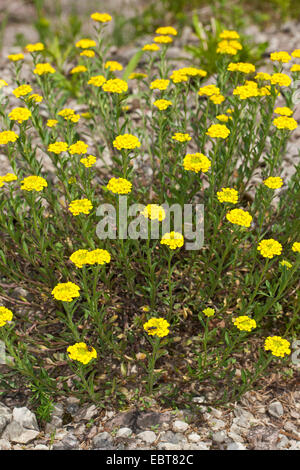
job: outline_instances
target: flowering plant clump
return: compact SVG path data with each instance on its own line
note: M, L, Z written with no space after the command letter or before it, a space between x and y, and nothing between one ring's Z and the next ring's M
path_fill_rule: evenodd
M1 197L0 224L0 296L5 306L0 305L0 359L7 353L3 384L15 389L17 383L28 390L42 420L50 418L52 402L63 393L106 406L111 404L124 408L153 397L159 405L181 407L199 388L210 392L212 405L238 402L246 391L269 382L260 378L276 371L276 377L283 373L286 385L294 375L294 339L299 336L299 201L299 159L294 151L299 135L297 105L300 49L273 52L260 58L263 46L255 47L245 35L232 29L220 30L220 21L202 25L193 15L194 36L192 45L184 27L188 17L180 19L183 24L154 27L152 39L140 38L135 52L117 45L126 39L128 24L102 12L90 12L82 31L90 31L89 37L81 36L81 26L75 17L64 29L37 15L39 40L2 59L9 64L0 79L0 144L1 148L0 193ZM185 59L187 50L195 60ZM229 20L222 13L222 23Z

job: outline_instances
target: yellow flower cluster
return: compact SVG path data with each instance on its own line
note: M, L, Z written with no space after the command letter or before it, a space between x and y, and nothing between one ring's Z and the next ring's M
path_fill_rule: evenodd
M154 38L154 42L160 44L168 44L173 42L173 40L170 36L166 36L160 35L162 36L158 36Z
M47 181L42 177L33 175L25 178L21 181L21 188L22 190L31 191L39 191L43 190L43 188L48 186Z
M167 336L169 333L169 327L170 325L165 319L161 318L151 318L150 320L145 323L144 323L143 327L145 331L146 331L148 335L155 336L159 337L159 338Z
M111 79L107 81L102 85L102 88L105 92L116 93L120 94L127 91L128 90L128 86L127 82L121 79Z
M96 264L103 265L111 262L111 257L110 253L106 250L101 249L97 249L89 251L84 249L75 251L70 257L70 259L78 268L82 268L84 264L92 265Z
M282 260L280 263L280 265L287 268L288 269L290 269L292 266L292 264L286 260Z
M291 116L293 114L293 110L288 107L278 107L274 109L274 113L279 114L283 116Z
M64 118L65 120L70 121L74 123L78 122L80 118L80 115L75 113L76 112L72 109L70 108L66 108L58 112L58 115Z
M274 356L279 357L284 357L285 354L289 355L291 352L290 347L290 343L286 340L282 338L279 336L270 336L265 339L264 349L268 351L269 349Z
M300 242L294 242L292 246L292 251L297 252L299 252L300 254Z
M250 227L253 218L252 217L249 213L250 212L245 211L242 209L233 209L225 215L228 221L234 224L245 227Z
M237 39L237 40L240 39L240 35L234 30L224 30L219 34L219 38L222 39L234 40Z
M106 13L102 13L96 12L90 15L91 19L92 19L97 22L106 23L111 21L112 19L111 15L110 15Z
M16 62L24 59L24 55L21 53L17 54L12 54L8 55L8 59L14 62Z
M16 121L19 123L21 123L29 119L32 115L30 110L26 108L20 107L16 107L18 108L14 108L8 115L9 119L12 120Z
M233 320L234 325L240 330L242 331L246 331L250 332L252 329L256 328L256 321L247 316L239 316Z
M83 65L79 65L71 69L70 73L72 74L83 73L87 71L87 67L86 67Z
M217 119L222 122L228 122L230 118L232 121L232 117L230 116L225 115L227 114L219 114L221 115L217 115L216 118Z
M6 323L12 321L13 317L13 315L12 311L3 306L0 306L0 327L2 327L6 325Z
M207 72L201 69L200 69L193 67L185 67L180 69L173 71L171 75L170 76L171 80L175 83L179 83L187 81L189 77L193 77L197 76L204 77L207 75Z
M80 140L76 142L77 143L71 145L68 150L70 154L75 155L73 154L77 154L79 155L87 153L88 145L84 142Z
M0 145L3 145L8 143L12 143L16 141L19 137L15 132L11 131L2 131L4 132L0 132Z
M170 249L174 250L183 246L184 242L184 238L182 234L178 232L172 231L169 233L165 233L162 238L160 242L163 245L167 245Z
M88 38L85 38L80 40L74 45L78 48L84 49L88 49L94 47L96 47L96 43L95 41Z
M213 308L209 307L205 309L201 312L203 312L205 316L210 317L214 316L215 312L215 310Z
M48 147L48 151L51 152L56 153L54 154L59 154L63 152L67 151L68 147L68 145L66 142L58 141L54 143L49 145Z
M161 111L165 110L170 106L172 106L172 102L168 100L162 99L158 99L160 100L156 100L153 104L155 106Z
M55 73L55 69L48 63L37 63L33 72L38 75L40 76L46 74L51 73L51 74Z
M119 62L115 61L107 61L105 64L105 69L110 68L108 69L112 72L117 71L122 71L123 69L123 67Z
M89 363L92 359L97 358L97 353L95 349L94 348L87 345L83 342L78 342L80 343L76 343L73 345L68 347L67 350L70 359L75 360L85 365Z
M13 90L13 94L18 98L22 96L25 96L32 92L32 87L29 85L23 84L25 85L20 85L20 86Z
M1 90L4 86L8 86L8 84L5 80L1 79L0 80L0 88Z
M147 44L145 45L144 45L142 49L143 51L147 51L151 52L158 51L160 50L160 46L157 45L159 44Z
M161 221L165 219L166 215L165 211L163 207L156 204L148 204L142 213L144 216L144 217L148 218L152 220L156 220Z
M178 34L176 29L173 27L168 26L164 27L160 27L156 29L155 33L161 35L172 35L176 36Z
M125 135L121 135L117 136L113 142L113 146L119 150L126 149L132 149L132 150L141 146L139 139L135 136L131 134L123 134Z
M271 75L267 73L263 72L258 72L255 77L255 79L262 81L270 81L271 79Z
M39 103L43 101L43 97L41 95L37 94L33 94L28 97L27 97L26 101L32 101L36 103Z
M277 189L283 186L283 181L281 177L270 177L263 181L263 182L268 188L273 189Z
M170 80L166 79L156 79L150 83L150 89L157 89L162 91L167 89L168 86L170 82Z
M235 95L239 96L239 98L243 100L248 98L260 96L260 91L256 82L250 81L246 81L245 85L237 86L233 91L233 95Z
M98 76L94 76L89 79L88 84L98 87L101 87L106 81L105 77L102 75L96 75Z
M38 43L30 44L26 45L25 49L29 52L39 52L44 50L44 44L40 42L36 42Z
M279 51L281 52L274 52L270 54L270 57L271 61L277 61L281 63L288 63L292 58L288 52L284 51Z
M218 95L220 94L220 90L217 86L213 85L208 85L201 87L198 92L198 95L201 96L205 95L208 96Z
M297 122L294 118L283 116L279 116L281 117L278 117L273 120L273 124L279 129L286 129L291 131L297 128L298 127Z
M80 214L89 214L93 207L92 203L89 199L83 198L85 199L73 200L69 205L69 211L75 216L79 215Z
M0 189L6 183L11 182L17 180L17 176L11 173L6 173L6 175L0 176Z
M84 50L80 52L80 56L88 57L89 58L93 58L95 56L95 52L93 50L87 49L85 50Z
M274 85L284 86L288 87L291 83L291 79L288 75L281 73L276 73L271 76L271 84Z
M212 138L221 138L226 139L230 133L230 130L225 126L227 125L218 124L214 124L210 126L207 131L206 134Z
M293 72L300 72L300 64L295 64L291 67L290 71Z
M112 177L109 181L107 185L107 189L111 191L115 194L127 194L131 192L132 188L132 183L126 179L124 178L118 178Z
M238 51L242 49L242 45L236 40L226 39L224 39L218 43L217 51L216 52L220 54L236 55Z
M46 122L47 127L50 127L51 128L56 126L58 122L58 121L54 119L51 119L47 120L47 124ZM48 149L49 151L49 148Z
M237 62L239 63L230 63L227 68L228 71L234 71L241 72L246 74L255 72L255 67L253 64L249 63Z
M277 241L273 239L263 239L259 244L257 248L257 249L263 257L271 259L275 256L278 255L278 256L281 254L282 250L282 245Z
M85 158L81 158L80 161L86 168L92 167L96 162L96 157L92 155L90 155Z
M172 137L173 140L180 142L187 142L191 140L191 136L187 133L180 133L176 132Z
M80 296L79 292L81 288L72 282L68 282L66 283L61 283L57 284L51 292L55 299L58 300L68 302L72 302L74 298L78 297Z
M196 173L200 172L198 171L206 172L210 169L211 165L210 161L204 154L200 153L196 153L192 154L187 154L184 158L183 163L184 169L188 171L192 171Z
M219 190L217 193L217 197L220 203L228 202L230 203L237 204L238 200L238 191L232 188L222 188L220 192Z

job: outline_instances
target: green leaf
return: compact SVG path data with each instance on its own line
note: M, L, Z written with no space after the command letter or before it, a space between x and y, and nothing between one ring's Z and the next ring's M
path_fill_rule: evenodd
M136 68L143 54L143 50L139 51L132 57L127 66L124 72L123 76L123 80L125 80L126 82L130 75Z

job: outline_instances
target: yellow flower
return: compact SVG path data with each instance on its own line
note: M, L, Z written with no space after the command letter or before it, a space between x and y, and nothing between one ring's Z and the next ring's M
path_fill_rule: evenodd
M173 140L180 142L187 142L191 140L191 136L187 133L177 133L176 131L172 137Z
M66 282L68 283L61 283L57 284L51 292L55 299L61 301L72 302L74 298L75 298L80 296L79 291L80 291L80 287L75 284L71 282Z
M70 73L73 74L82 73L87 71L87 68L83 65L79 65L71 69Z
M107 189L111 191L115 194L127 194L131 192L132 188L132 183L127 180L128 179L120 178L116 178L112 177L109 181L107 185Z
M233 209L225 215L228 221L234 224L245 227L250 227L253 218L252 217L248 212L241 209Z
M172 43L173 41L173 40L170 36L166 36L160 35L162 36L158 36L154 38L154 42L160 44L165 44Z
M78 268L82 268L84 264L87 264L88 254L89 253L88 250L82 249L75 251L70 257L70 259Z
M75 155L73 154L78 154L78 155L87 153L88 145L82 141L80 140L74 144L70 146L68 150L70 154Z
M111 21L112 19L111 15L110 15L106 13L102 13L96 12L90 15L91 19L92 19L97 22L106 23Z
M296 49L292 52L291 56L292 54L292 57L296 58L300 58L300 49Z
M3 182L11 182L17 180L17 176L15 174L11 173L6 173L6 175L0 177Z
M85 365L89 363L92 359L97 358L97 354L96 350L92 347L87 345L83 342L78 342L80 343L76 343L73 345L68 347L67 350L70 359L75 360Z
M292 266L292 264L286 260L282 260L280 263L280 265L287 268L288 269L290 269Z
M26 45L25 49L29 52L39 52L44 50L44 45L40 42L36 42L38 43L30 44Z
M263 257L272 259L275 255L280 255L282 251L282 245L277 241L273 239L263 239L259 244L257 248L257 249Z
M123 69L123 67L119 62L115 61L107 61L105 64L105 69L110 68L108 69L112 72L117 71L122 71Z
M14 108L8 115L9 119L17 121L19 123L21 123L29 119L31 116L32 115L30 110L26 108L18 107L16 108Z
M14 89L12 93L18 98L22 96L26 96L27 94L31 93L32 89L30 85L22 85Z
M105 77L102 75L96 75L98 76L94 76L89 79L88 84L98 87L101 87L106 81Z
M86 168L92 167L96 162L96 157L92 155L90 155L85 158L81 158L80 161Z
M184 244L184 238L182 234L178 232L171 231L170 233L165 233L162 237L160 243L164 245L167 245L170 249L174 250L183 246Z
M217 50L216 52L221 54L236 55L239 49L240 51L242 48L241 44L238 41L234 40L230 40L224 39L218 43Z
M239 39L240 37L240 36L236 31L232 30L224 30L219 34L219 38L222 39L230 39L234 40L235 39Z
M105 92L116 93L120 94L127 91L128 89L128 85L126 82L126 81L119 79L111 79L107 81L102 85L102 88Z
M48 147L48 151L52 152L56 154L59 154L63 152L67 151L68 147L67 143L65 142L59 141L49 145Z
M58 122L58 121L54 119L51 119L47 120L47 124L46 122L47 127L50 127L51 128L56 126Z
M19 137L15 132L11 131L2 131L4 132L0 132L0 145L3 145L8 143L15 142Z
M147 44L143 46L142 50L144 51L148 51L152 52L155 51L159 51L160 49L160 47L156 44Z
M132 73L129 75L129 79L133 80L134 79L141 80L139 79L147 78L148 76L148 75L144 73L136 72L137 73Z
M88 49L94 47L96 47L96 43L95 41L88 38L85 38L80 40L74 45L78 48L84 49Z
M156 220L161 221L165 219L166 215L165 211L163 207L156 204L148 204L142 213L144 216L145 217L150 219L151 220Z
M207 317L211 317L214 316L215 312L216 311L212 308L209 307L207 308L202 311Z
M271 75L267 73L262 72L258 72L255 77L255 79L263 81L270 81L271 79Z
M234 71L241 72L246 74L255 72L255 67L253 64L249 63L237 62L239 63L230 63L227 68L228 71Z
M238 200L238 191L232 188L222 188L221 191L217 192L217 197L220 203L228 202L230 203L237 204Z
M174 82L172 83L179 83L186 82L189 78L189 76L185 73L180 70L176 70L170 75L170 79Z
M240 99L245 99L259 96L259 91L257 83L252 81L246 81L246 84L241 86L237 86L233 91L233 95L238 95Z
M217 105L217 104L221 104L225 99L225 97L223 95L219 94L218 95L214 95L210 96L209 100L213 102L213 103Z
M217 119L222 122L228 122L230 118L231 119L233 119L225 114L219 114L221 115L217 115L216 118Z
M24 55L21 53L17 54L14 54L8 55L8 59L15 62L21 60L25 59L24 58Z
M284 116L279 116L281 117L278 117L273 120L273 124L279 129L287 129L292 131L298 127L297 125L297 121L293 118Z
M157 89L162 91L167 89L168 86L170 82L170 80L164 79L156 79L150 83L150 89Z
M297 252L299 252L300 254L300 242L294 242L292 246L292 251Z
M277 61L283 63L287 63L292 59L290 55L285 51L279 51L281 52L277 52L271 53L270 57L271 61Z
M88 199L84 198L84 199L75 200L70 203L69 206L69 211L75 216L79 215L80 214L89 214L93 207L92 202Z
M153 105L157 107L160 111L165 110L170 106L172 106L172 102L168 100L163 99L159 99L154 102Z
M55 69L48 63L38 63L35 68L34 70L34 74L36 74L40 76L46 74L51 73L51 74L55 73Z
M287 107L278 107L274 109L274 111L277 115L278 114L285 116L291 116L293 114L293 110Z
M41 95L37 94L33 94L31 95L25 100L30 101L34 101L35 103L39 103L43 101L43 97Z
M137 148L141 146L139 139L135 136L131 134L123 134L125 135L121 135L117 136L113 142L113 146L119 150L126 149L133 149Z
M281 73L276 73L271 76L271 84L274 85L285 86L289 86L291 83L291 79L288 75Z
M169 27L169 26L167 27L160 27L156 29L155 33L161 35L172 35L176 36L178 34L176 29L173 27Z
M234 324L239 330L243 331L247 331L249 332L253 329L256 328L256 321L247 316L240 316L232 320Z
M263 182L268 188L273 189L277 189L283 186L283 181L281 177L270 177L263 181Z
M164 337L168 335L169 333L169 328L170 324L164 319L162 318L151 318L150 320L146 322L143 326L144 330L148 333L148 335L160 337Z
M0 327L1 327L5 326L7 322L11 322L13 318L13 314L12 311L3 306L0 306Z
M4 86L8 86L7 82L5 80L1 79L0 80L0 88L1 90Z
M223 139L227 138L230 133L230 131L225 125L219 124L212 124L208 129L206 133L208 135L212 138L223 138Z
M85 51L84 49L81 53L80 51L80 56L84 56L89 58L93 58L95 56L95 52L93 50L87 49Z
M290 343L286 340L282 338L279 336L268 336L265 341L264 348L266 351L270 350L273 355L279 357L284 357L285 354L289 355L291 352L290 347Z
M96 249L94 250L93 250L88 253L87 260L88 264L93 265L95 264L102 265L109 263L110 263L111 259L111 255L110 254L107 250L100 249Z
M204 154L200 153L196 153L194 154L188 154L184 157L183 164L185 170L192 171L196 173L200 172L198 171L206 172L210 169L211 165L210 161Z
M291 67L290 71L293 72L300 72L300 64L295 64Z
M39 191L43 190L43 188L48 186L47 181L43 178L42 177L33 175L34 176L29 176L24 178L21 182L21 188L22 190L31 191Z
M220 90L217 86L213 85L208 85L201 87L198 92L198 95L201 96L205 95L208 96L218 95L220 94Z

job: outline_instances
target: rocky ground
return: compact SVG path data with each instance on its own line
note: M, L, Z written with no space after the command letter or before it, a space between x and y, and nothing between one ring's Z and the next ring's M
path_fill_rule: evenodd
M156 410L155 404L146 411L135 409L124 412L99 410L95 405L81 406L76 398L70 397L66 401L55 404L50 423L42 426L38 424L35 414L26 407L12 407L0 402L0 450L93 450L202 450L300 450L300 392L284 392L277 398L272 398L270 393L261 394L253 391L247 393L239 403L226 408L214 408L202 405L207 400L203 395L192 399L197 406L194 412L186 411Z

